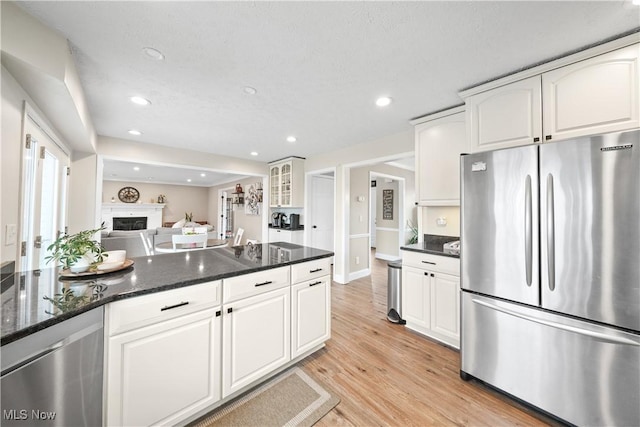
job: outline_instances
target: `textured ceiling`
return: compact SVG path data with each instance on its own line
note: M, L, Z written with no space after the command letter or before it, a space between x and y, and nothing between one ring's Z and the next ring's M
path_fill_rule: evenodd
M580 2L140 2L19 2L20 6L70 40L97 134L269 162L290 155L307 157L411 129L408 119L462 103L456 93L461 89L632 30L640 25L639 10L628 1ZM141 49L148 46L161 50L167 58L160 62L147 58ZM392 96L394 102L384 110L374 106L374 100L380 95ZM127 101L134 94L150 99L153 105L141 108ZM144 133L136 138L126 133L135 127ZM242 91L246 85L259 91L253 96ZM290 144L284 139L294 134L299 140ZM257 150L258 157L248 155Z

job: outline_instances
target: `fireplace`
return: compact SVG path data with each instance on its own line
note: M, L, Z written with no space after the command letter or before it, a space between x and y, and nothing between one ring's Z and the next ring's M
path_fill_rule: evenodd
M147 217L113 217L113 230L143 230L147 229Z

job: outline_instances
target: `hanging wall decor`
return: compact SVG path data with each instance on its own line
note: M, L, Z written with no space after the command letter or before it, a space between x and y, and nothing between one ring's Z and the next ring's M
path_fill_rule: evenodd
M393 220L393 189L384 189L383 192L382 208L383 210L383 220Z
M245 215L260 215L260 209L261 201L256 186L252 184L253 185L249 185L246 198L245 199Z

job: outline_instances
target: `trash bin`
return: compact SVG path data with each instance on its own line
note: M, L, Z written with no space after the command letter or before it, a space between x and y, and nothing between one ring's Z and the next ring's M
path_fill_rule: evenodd
M387 318L391 323L403 324L407 323L401 318L402 311L401 306L402 297L401 299L401 273L402 265L400 261L388 262L388 277L387 300L387 309L388 311Z

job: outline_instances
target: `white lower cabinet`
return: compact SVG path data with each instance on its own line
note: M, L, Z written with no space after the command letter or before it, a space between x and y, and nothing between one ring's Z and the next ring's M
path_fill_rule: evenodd
M304 240L304 230L293 230L279 229L269 228L269 243L279 242L283 242L297 244L302 245Z
M206 408L220 399L221 355L221 324L220 307L193 310L188 304L191 291L204 285L185 288L186 294L169 290L177 302L173 304L158 306L158 313L166 312L169 319L109 336L106 343L106 399L105 424L116 426L171 425L198 411ZM123 300L124 306L119 306L117 302L112 305L110 316L115 317L135 309L131 303L136 299ZM220 282L206 285L217 287ZM146 297L139 297L143 303ZM182 311L181 316L174 315ZM149 295L155 298L158 294Z
M402 316L406 323L406 327L455 347L459 349L460 333L460 282L459 277L450 273L459 267L459 259L403 251L402 283Z
M290 286L223 305L223 385L222 389L223 398L255 381L288 362L291 358L290 333Z
M330 338L330 301L331 267L329 257L307 262L246 274L225 279L117 301L108 305L105 310L105 426L177 425L194 419L260 382L296 358L312 352ZM291 277L300 282L291 287Z
M310 350L314 347L321 344L330 338L330 328L331 324L330 313L330 289L331 283L330 276L325 276L297 284L291 286L292 310L292 330L291 337L292 359Z

